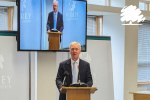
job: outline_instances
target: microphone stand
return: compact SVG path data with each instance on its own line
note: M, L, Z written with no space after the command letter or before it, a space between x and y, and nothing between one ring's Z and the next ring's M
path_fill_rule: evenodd
M79 67L79 65L78 68L78 72L79 78L78 82L81 86L80 77Z
M65 70L64 75L65 75L62 86L63 86L67 85L66 81L65 83L66 77L70 74L66 71Z
M78 68L78 73L79 79L77 83L74 83L69 86L71 87L87 87L88 85L80 81L80 75L79 66Z
M65 78L64 78L62 86L63 86L67 85L63 83L65 83L66 75Z

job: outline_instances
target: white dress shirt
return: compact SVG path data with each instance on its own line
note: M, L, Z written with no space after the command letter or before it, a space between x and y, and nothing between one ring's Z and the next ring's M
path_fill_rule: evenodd
M55 14L56 14L56 29L57 27L57 23L58 11L55 13L54 11L53 19Z
M72 75L73 75L73 64L74 64L74 62L76 62L75 67L76 67L76 72L77 72L76 76L77 75L77 79L78 79L78 72L79 72L78 66L79 67L79 57L77 61L72 60L72 58L71 58ZM78 81L78 80L77 80Z

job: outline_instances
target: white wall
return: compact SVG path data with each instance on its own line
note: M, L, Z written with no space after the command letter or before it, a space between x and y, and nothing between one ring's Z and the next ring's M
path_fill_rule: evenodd
M138 44L138 25L126 25L125 28L125 49L124 56L125 54L124 60L125 58L124 63L124 100L133 100L133 95L128 93L131 92L137 91L137 67L138 69L137 64ZM139 0L126 0L126 5L136 5L138 7L139 4Z
M87 52L83 52L80 54L80 58L90 63L90 65L93 81L93 86L91 87L97 87L98 90L93 94L91 94L91 100L114 100L114 96L113 79L112 62L111 45L111 41L109 40L87 40Z
M104 35L106 35L111 36L112 42L112 52L113 64L114 82L114 86L115 100L133 100L133 96L128 92L137 91L137 53L138 35L138 26L124 26L120 25L123 23L120 20L120 14L117 15L105 16L104 17Z
M114 94L115 100L123 100L124 96L124 67L124 44L125 36L124 38L125 34L125 28L126 27L122 26L122 22L120 21L120 17L121 18L119 14L116 14L112 15L107 15L103 16L103 35L106 36L111 36L112 55L113 71L114 87Z
M37 57L38 57L37 60L37 67L38 65L37 72L37 100L56 100L56 86L55 82L56 76L56 53L54 52L38 52Z
M30 64L31 68L31 100L37 100L37 52L30 52L31 59L30 57L31 61L31 66Z
M141 84L137 86L137 88L138 86L137 91L150 91L150 84L142 84L141 86Z
M69 58L69 53L65 52L38 52L38 64L37 62L38 66L37 75L38 75L37 82L37 100L58 100L59 98L59 93L57 88L55 82L56 77L59 65L59 63Z
M17 49L17 44L16 37L14 36L0 36L0 91L1 97L0 95L0 100L28 100L29 98L29 53L27 52L18 52ZM32 90L31 94L32 96L32 100L35 100L36 96L36 75L36 63L35 65L36 59L36 53L32 52L31 58L31 75L32 79L31 83L32 85L31 90Z
M69 52L58 52L56 53L56 74L57 74L57 72L59 67L59 64L60 62L64 61L70 58L70 55ZM56 88L56 100L59 100L59 92L58 89ZM55 75L56 76L56 75Z
M138 69L137 64L137 57L138 51L137 53L138 49L137 51L138 47L138 26L136 25L130 25L132 26L126 25L125 28L125 50L124 55L125 55L124 59L125 57L124 64L124 100L133 100L133 95L129 94L129 92L136 91L137 91L137 67Z

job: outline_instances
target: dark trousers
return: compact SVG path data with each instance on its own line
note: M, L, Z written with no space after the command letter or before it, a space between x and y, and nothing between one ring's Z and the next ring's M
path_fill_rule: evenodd
M66 100L66 94L60 94L59 96L59 100Z

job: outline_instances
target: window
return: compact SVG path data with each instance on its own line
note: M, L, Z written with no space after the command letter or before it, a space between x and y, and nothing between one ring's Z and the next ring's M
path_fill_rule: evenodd
M14 7L8 7L8 30L13 30L14 22Z
M150 10L150 1L144 1L140 0L139 3L139 9L142 10L150 11L149 8Z
M87 17L87 35L96 35L96 17Z
M0 30L3 30L1 31L6 30L13 30L14 22L14 7L2 7L1 5L0 10Z
M142 2L139 2L139 9L142 10L146 10L146 4Z
M8 30L8 12L7 7L0 7L0 30Z
M103 16L98 16L97 19L97 35L103 35Z
M138 42L138 82L149 81L150 81L150 21L146 21L148 22L140 23L144 25L139 25L139 29Z
M87 35L103 35L103 16L96 16L98 17L94 16L88 16L87 19Z
M90 4L102 5L106 5L106 1L108 0L87 0L87 3Z

